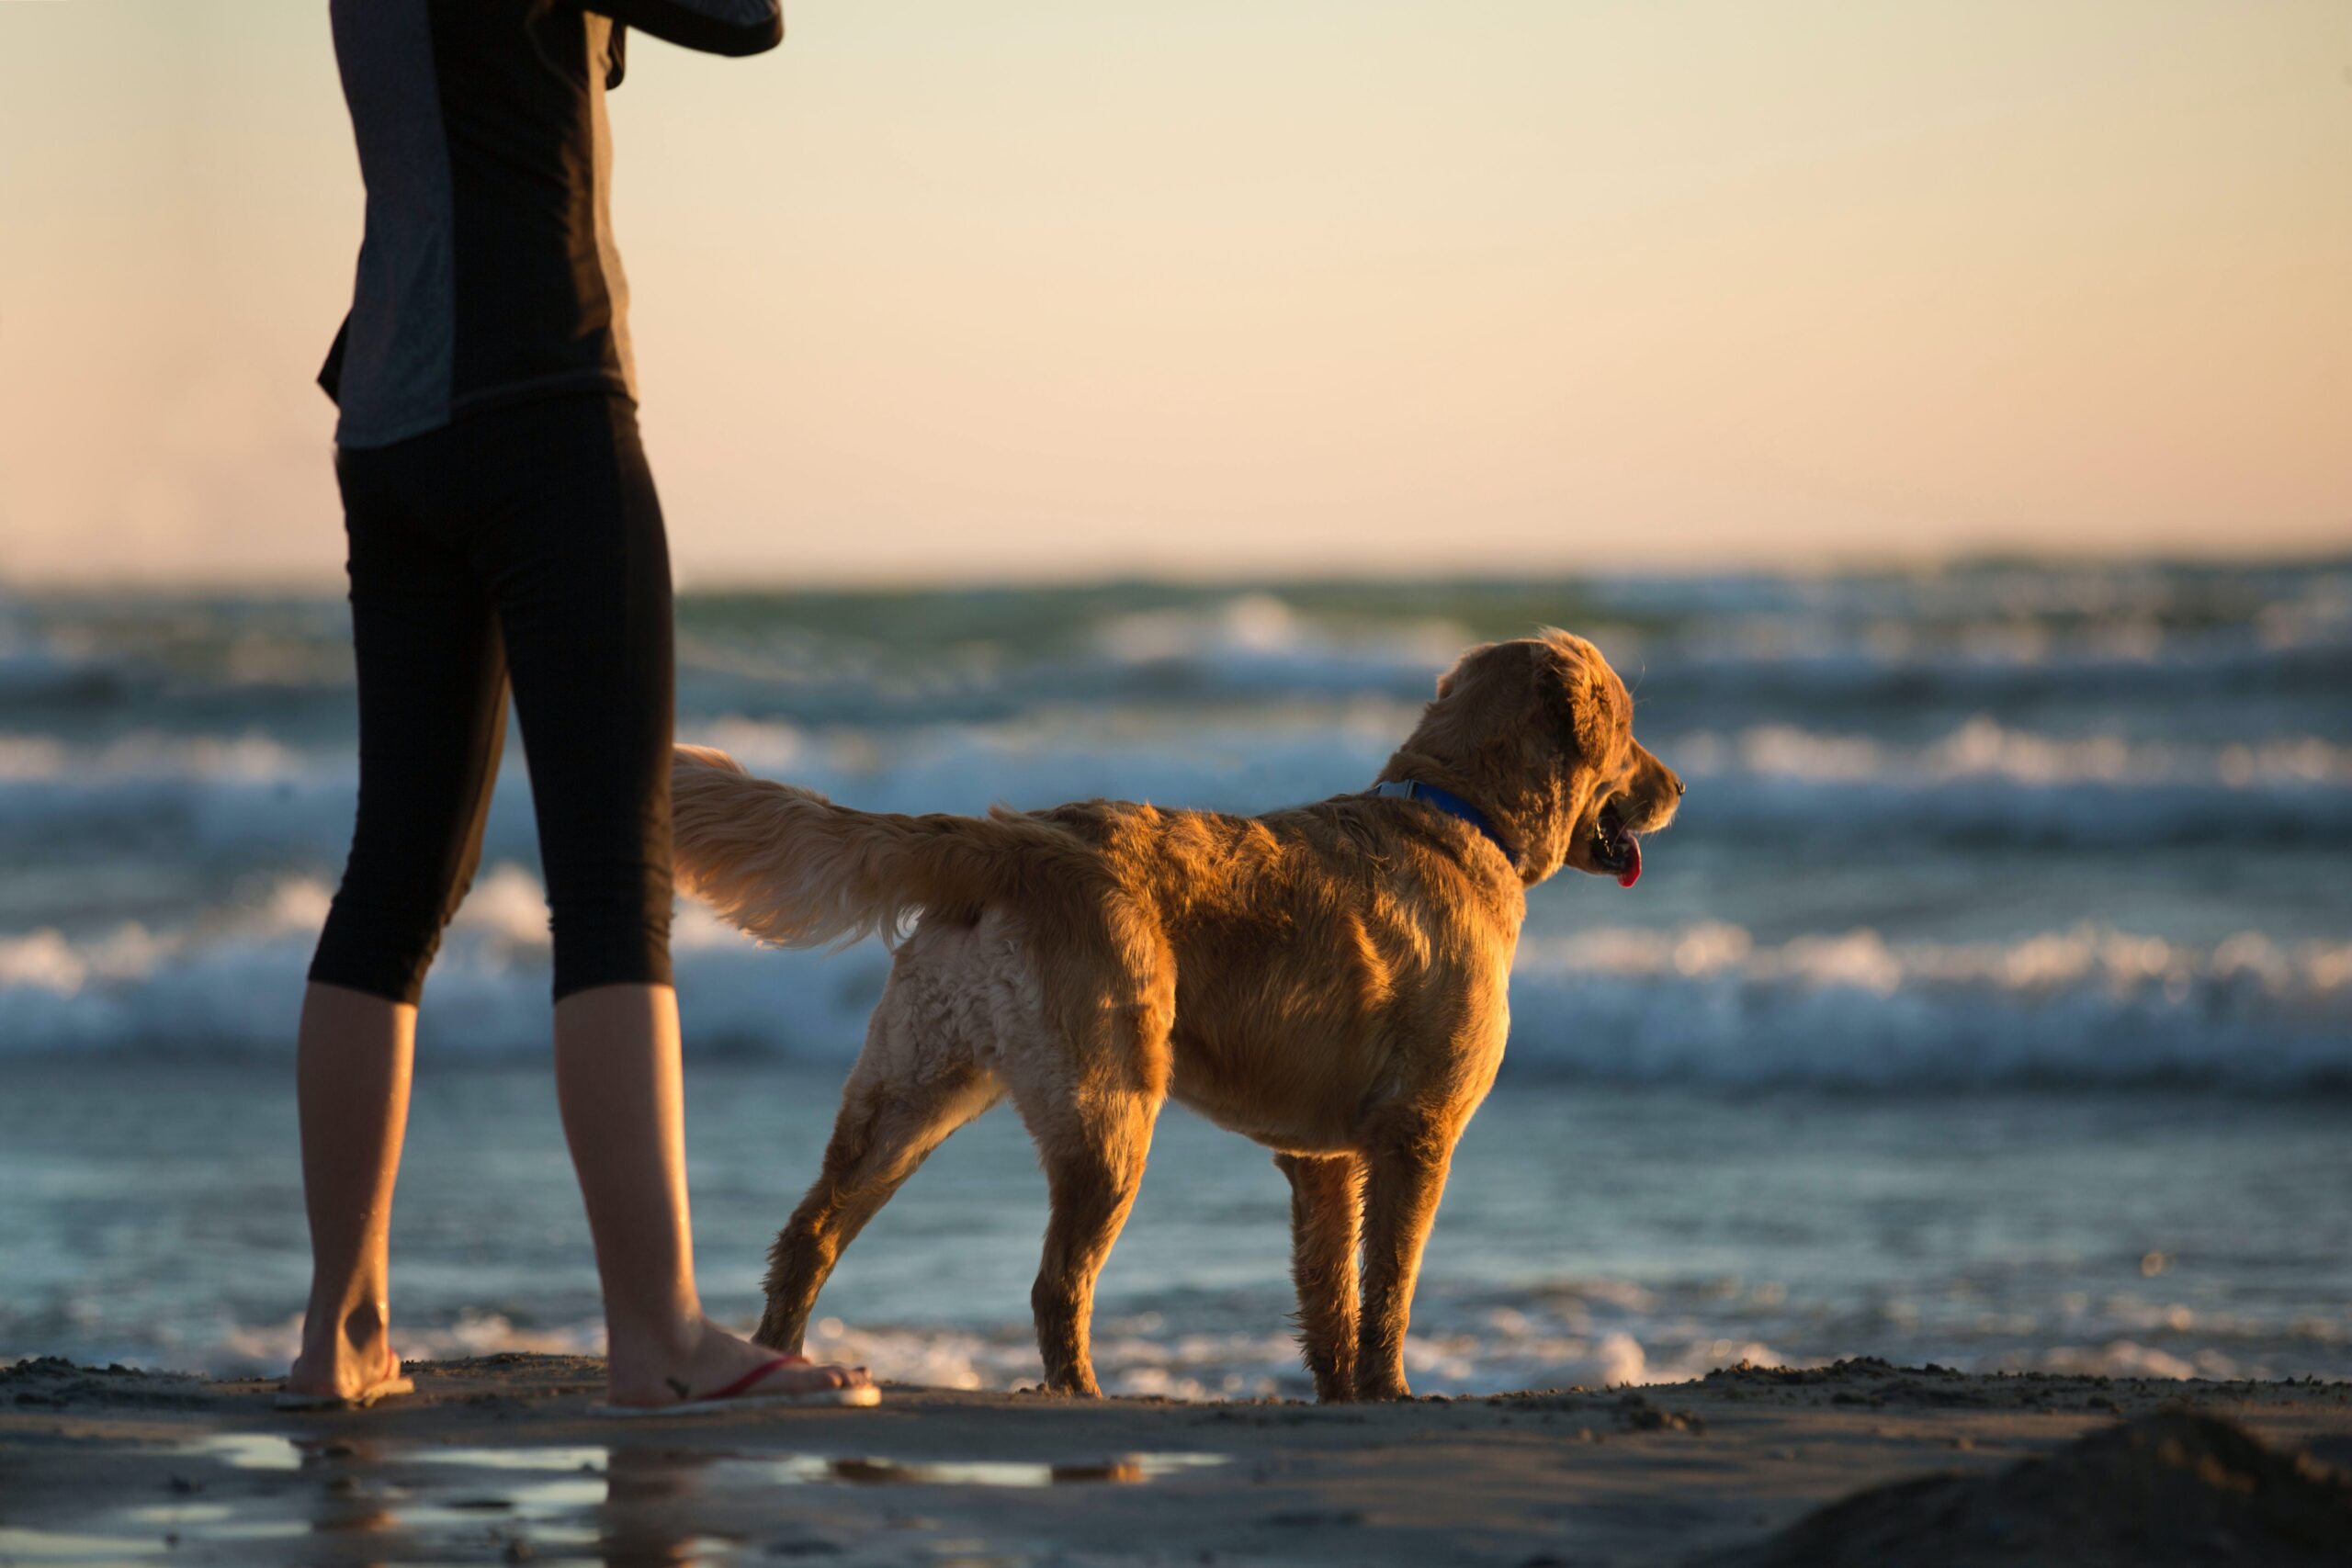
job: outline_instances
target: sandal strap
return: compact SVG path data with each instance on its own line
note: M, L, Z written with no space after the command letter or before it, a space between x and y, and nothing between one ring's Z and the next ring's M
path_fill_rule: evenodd
M789 1355L771 1359L723 1388L697 1397L695 1402L724 1400L738 1396L780 1369L792 1366L809 1364L806 1356Z

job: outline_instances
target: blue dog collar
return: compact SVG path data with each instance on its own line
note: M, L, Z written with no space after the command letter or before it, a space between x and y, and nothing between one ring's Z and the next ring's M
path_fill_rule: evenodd
M1447 790L1417 781L1404 780L1385 782L1375 785L1370 793L1376 797L1407 799L1430 805L1463 820L1487 839L1511 862L1516 863L1516 852L1483 813L1469 802Z

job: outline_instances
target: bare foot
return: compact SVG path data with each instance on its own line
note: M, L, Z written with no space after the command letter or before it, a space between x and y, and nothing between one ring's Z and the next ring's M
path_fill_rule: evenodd
M777 1353L727 1331L705 1318L698 1322L691 1347L664 1355L645 1347L615 1346L608 1368L608 1401L614 1405L655 1406L707 1399L778 1359ZM775 1368L750 1386L738 1391L743 1397L820 1393L827 1390L871 1385L865 1369L802 1362Z
M401 1362L379 1320L358 1339L350 1333L355 1325L346 1321L345 1333L323 1343L306 1342L284 1382L285 1393L356 1400L401 1375Z

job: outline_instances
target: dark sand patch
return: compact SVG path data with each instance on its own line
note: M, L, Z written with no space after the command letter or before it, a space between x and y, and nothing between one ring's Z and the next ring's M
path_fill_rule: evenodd
M213 1396L211 1387L196 1376L141 1371L113 1364L103 1368L83 1366L56 1357L30 1358L0 1369L0 1407L62 1410L71 1407L132 1408L196 1408L209 1404Z
M2088 1434L2051 1455L2029 1459L1990 1476L1928 1476L1868 1490L1808 1516L1759 1548L1720 1558L1722 1568L1871 1568L1895 1562L1943 1568L2019 1562L2064 1563L2075 1568L2162 1568L2232 1564L2322 1565L2352 1562L2352 1479L2309 1456L2279 1452L2232 1421L2189 1409L2150 1414Z

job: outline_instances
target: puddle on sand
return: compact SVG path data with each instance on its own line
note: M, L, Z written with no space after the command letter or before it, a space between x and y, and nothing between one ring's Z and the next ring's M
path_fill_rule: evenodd
M408 1461L526 1472L603 1474L615 1483L668 1475L679 1479L705 1472L713 1483L922 1484L1030 1488L1075 1483L1136 1483L1228 1463L1227 1456L1185 1452L1146 1452L1054 1462L985 1461L906 1461L864 1456L834 1458L808 1454L761 1456L678 1449L619 1449L582 1447L514 1450L453 1447L399 1455Z
M217 1460L233 1469L266 1471L299 1471L306 1461L305 1447L285 1437L256 1433L220 1433L171 1445L169 1451L175 1454Z
M160 1538L143 1539L76 1532L51 1531L0 1525L0 1561L45 1565L106 1564L164 1554L168 1549Z
M510 1460L535 1459L541 1462L512 1462L492 1466L526 1478L518 1485L497 1480L432 1498L419 1497L414 1488L388 1483L371 1488L339 1466L322 1507L311 1518L309 1529L320 1534L379 1534L413 1531L438 1539L495 1534L505 1540L526 1538L536 1546L592 1546L601 1539L599 1530L587 1522L591 1513L609 1501L608 1479L600 1472L582 1473L578 1458L559 1465L556 1456L587 1450L492 1450ZM386 1456L402 1461L444 1459L447 1453L430 1451Z
M526 1538L538 1549L594 1547L601 1538L591 1515L608 1501L605 1449L419 1450L362 1438L288 1438L270 1434L226 1433L175 1443L164 1451L175 1457L211 1461L251 1475L268 1503L251 1496L198 1498L124 1508L109 1516L110 1526L132 1525L144 1536L18 1537L0 1551L0 1562L49 1565L109 1562L163 1553L176 1544L198 1548L331 1536L408 1536L410 1546L464 1545ZM384 1470L422 1461L456 1463L511 1474L515 1484L496 1478L428 1498L383 1476Z
M922 1484L1030 1488L1078 1483L1138 1483L1183 1472L1213 1468L1228 1462L1223 1455L1167 1452L1132 1454L1059 1463L985 1461L910 1461L868 1458L822 1460L799 1455L778 1461L732 1459L722 1463L765 1472L773 1481L797 1483L833 1481L856 1484Z
M99 1563L164 1554L166 1533L186 1548L293 1540L307 1537L381 1537L390 1560L524 1543L548 1563L625 1545L634 1560L690 1563L728 1558L741 1546L716 1535L679 1533L669 1522L681 1501L741 1504L778 1486L820 1485L1042 1488L1068 1484L1134 1484L1229 1463L1227 1455L1175 1452L1092 1456L1057 1462L896 1459L602 1446L514 1448L413 1446L363 1440L290 1439L264 1434L214 1434L168 1450L251 1473L266 1501L219 1496L121 1509L108 1523L136 1529L140 1536L0 1531L0 1559L59 1566ZM952 1554L934 1566L996 1564L987 1555Z
M129 1523L154 1526L168 1529L175 1527L205 1525L225 1521L233 1517L233 1511L229 1505L220 1503L202 1504L171 1504L136 1506L119 1510L116 1517Z
M311 1533L311 1524L300 1519L240 1518L232 1506L222 1503L142 1506L119 1510L111 1517L118 1520L148 1528L167 1535L206 1541L293 1540ZM4 1552L0 1552L0 1563L10 1561Z
M555 1447L512 1449L454 1446L397 1452L394 1456L406 1461L433 1464L458 1464L484 1469L552 1472L605 1472L611 1462L611 1450L603 1446Z

